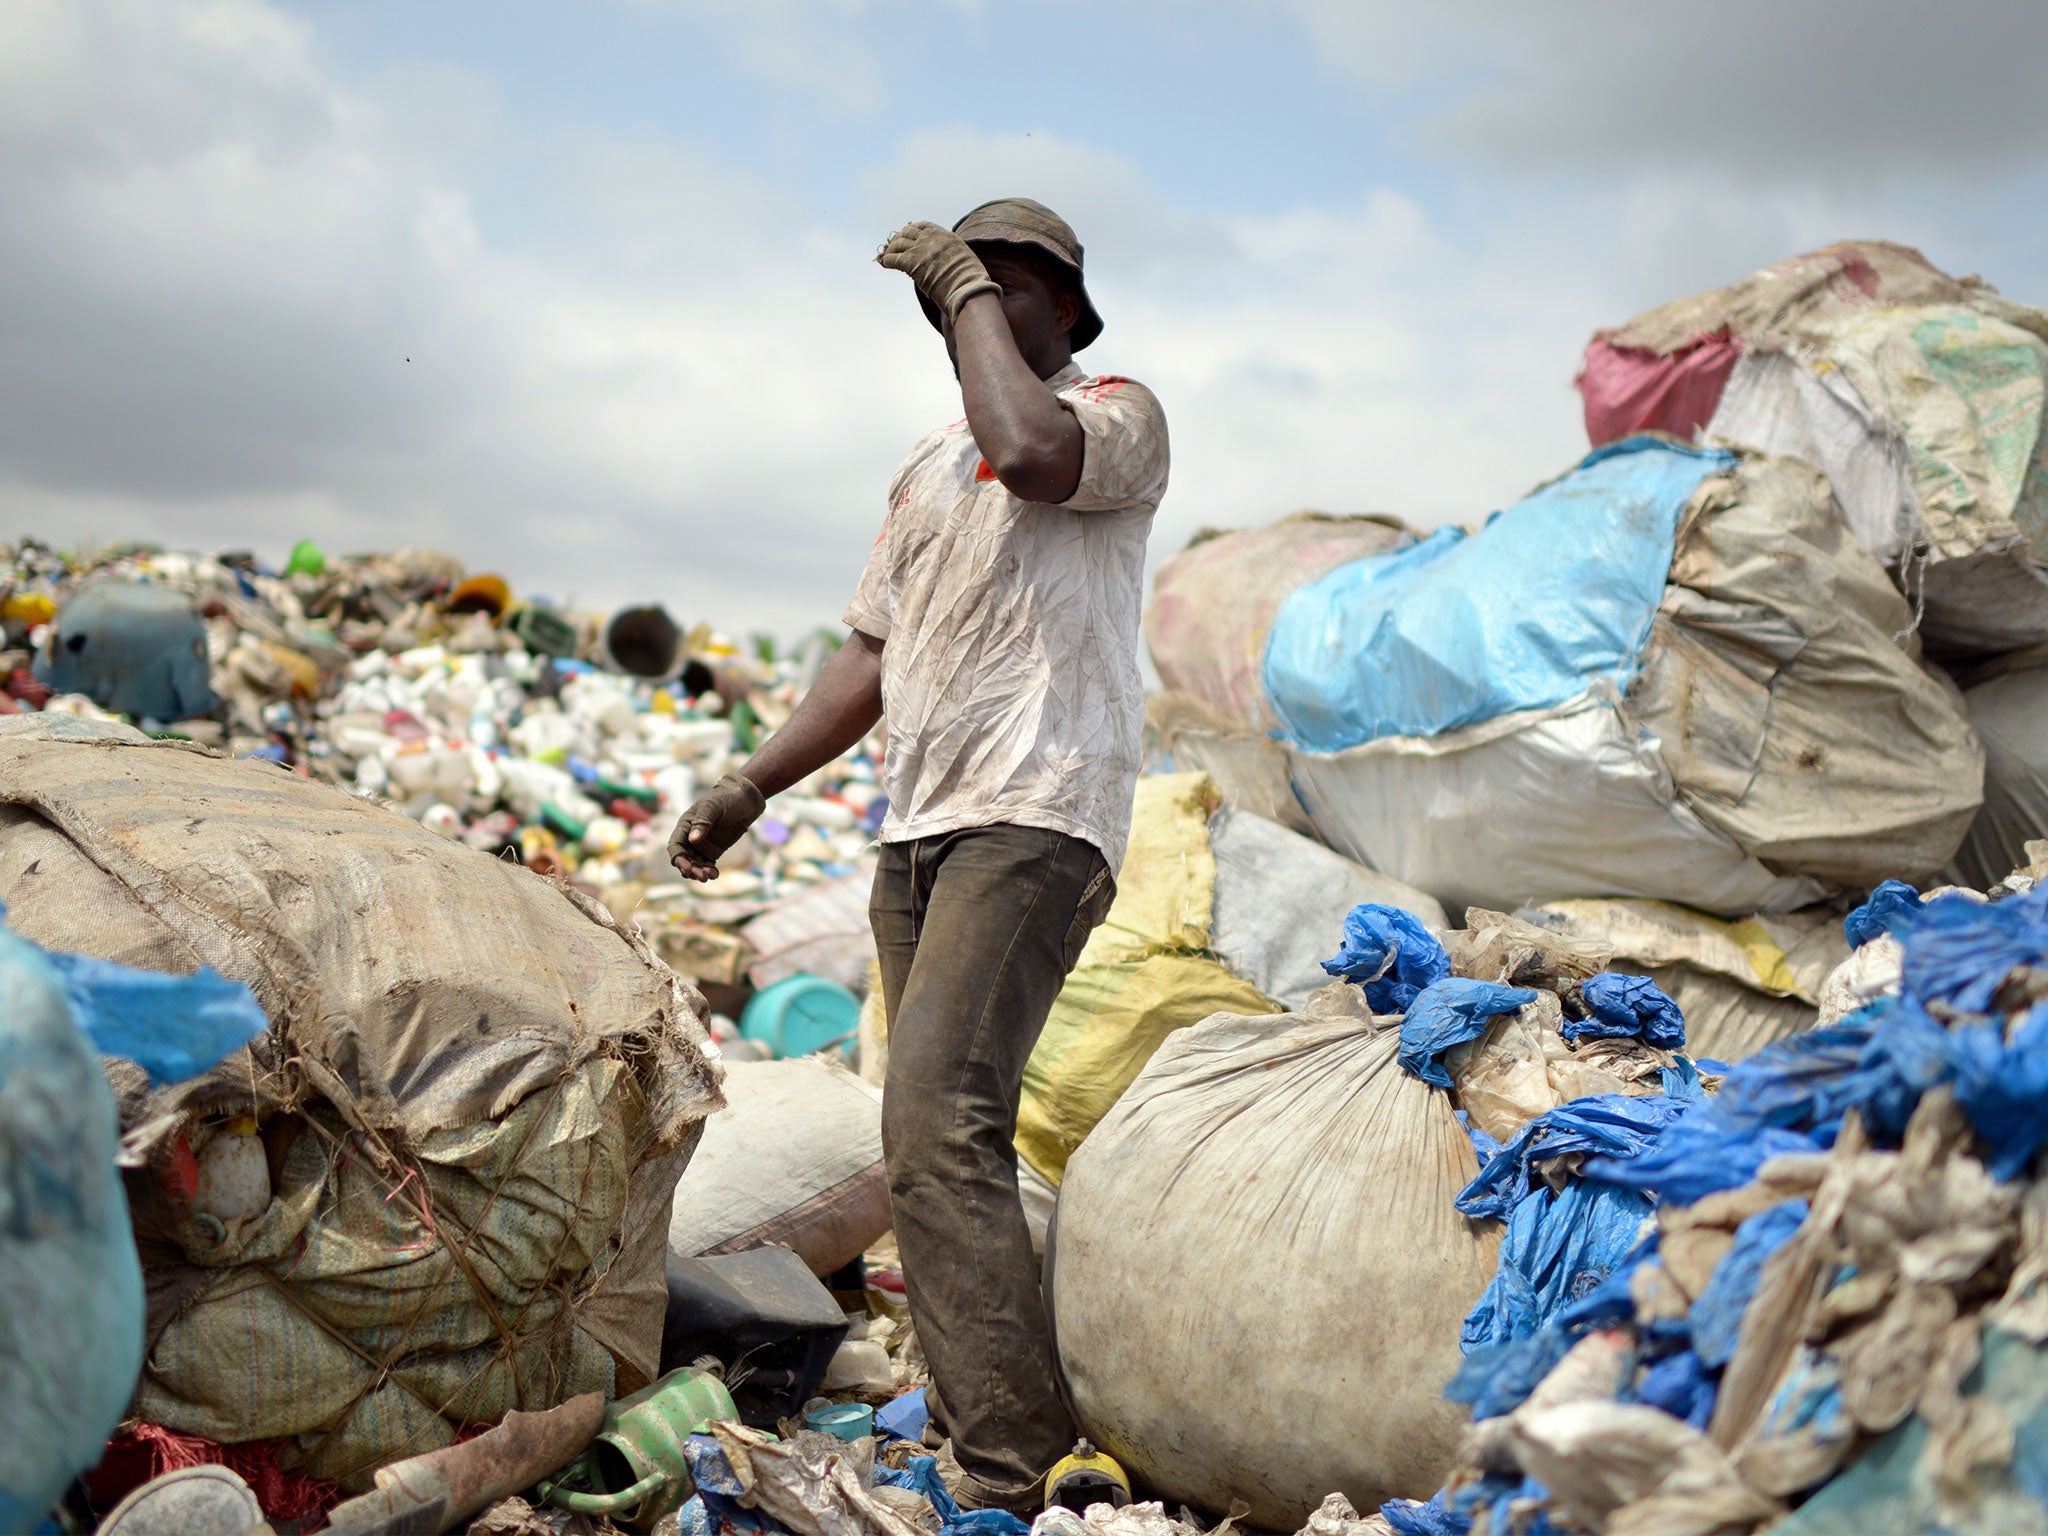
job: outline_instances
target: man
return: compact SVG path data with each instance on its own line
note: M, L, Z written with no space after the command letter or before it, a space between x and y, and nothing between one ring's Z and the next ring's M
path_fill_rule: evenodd
M969 1477L963 1503L1032 1512L1047 1469L1071 1448L1075 1430L1058 1397L1043 1302L1017 1187L1013 1139L1024 1067L1064 980L1114 895L1140 762L1143 694L1137 659L1145 539L1169 473L1166 423L1152 394L1125 378L1085 375L1071 357L1103 328L1083 285L1081 247L1066 222L1030 199L1008 199L979 206L950 231L921 221L896 232L877 260L912 277L928 319L943 335L965 403L965 420L925 438L895 473L887 517L844 620L853 632L788 721L739 774L725 777L685 813L668 848L681 874L703 880L772 797L855 744L886 714L888 811L871 905L891 1034L883 1129L896 1231L913 1319L932 1372L931 1415Z

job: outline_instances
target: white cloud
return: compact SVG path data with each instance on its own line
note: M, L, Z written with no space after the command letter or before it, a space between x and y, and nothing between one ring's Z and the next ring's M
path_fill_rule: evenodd
M1844 232L1925 240L1935 258L1974 265L1951 219L1861 189L1822 196L1717 171L1627 176L1559 202L1500 195L1452 230L1460 204L1371 188L1254 217L1174 202L1129 158L1073 134L990 134L963 127L884 136L836 218L699 145L660 135L545 130L511 121L487 81L428 71L341 82L306 29L261 0L15 0L0 9L0 535L153 537L174 545L253 545L276 559L303 534L339 550L435 543L526 586L599 603L660 596L682 614L793 633L837 615L878 523L888 472L921 431L958 415L958 393L903 281L870 260L889 228L908 217L952 218L991 195L1040 196L1077 225L1108 331L1085 361L1142 377L1161 393L1173 425L1176 469L1154 549L1169 552L1200 524L1256 522L1304 504L1397 512L1420 521L1477 518L1565 465L1582 444L1569 377L1587 331ZM861 0L824 0L805 48L837 48L869 11ZM522 218L510 234L478 215L475 187L518 174Z
M1293 0L1293 7L1332 61L1385 89L1429 82L1430 117L1442 138L1482 161L1533 170L1653 168L1738 173L1763 181L1799 183L1826 176L1883 185L1902 175L1962 180L2034 162L2048 149L2048 114L2040 110L2039 61L2048 51L2048 8L2033 0L1717 0L1712 5L1639 4L1632 0L1443 0L1423 7L1394 0Z

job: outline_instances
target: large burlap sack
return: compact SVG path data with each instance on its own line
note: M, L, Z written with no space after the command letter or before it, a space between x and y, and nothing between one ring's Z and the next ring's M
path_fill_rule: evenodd
M0 723L0 895L17 930L43 944L178 974L207 965L252 987L272 1030L205 1076L152 1097L137 1136L152 1164L129 1188L149 1289L149 1355L135 1409L144 1419L225 1441L285 1436L306 1470L360 1488L377 1465L447 1443L459 1427L646 1380L658 1369L669 1196L719 1091L704 1045L702 1001L598 905L543 878L438 838L407 818L259 762L232 761L122 728L26 716ZM269 1155L274 1197L261 1212L222 1223L192 1208L191 1150L228 1115L257 1117Z
M1460 1361L1460 1323L1494 1275L1498 1225L1460 1217L1451 1202L1479 1166L1449 1098L1397 1067L1398 1021L1372 1022L1355 987L1326 990L1299 1016L1217 1016L1171 1036L1066 1167L1050 1258L1057 1347L1082 1429L1163 1497L1217 1512L1246 1502L1251 1525L1290 1531L1334 1489L1367 1510L1394 1496L1427 1497L1453 1463L1466 1413L1440 1395Z
M1845 522L1912 598L1926 643L1934 654L1955 657L2002 652L2048 639L2048 437L2043 430L2048 401L2048 315L2006 304L2003 318L1957 303L1843 313L1812 320L1789 348L1749 352L1737 365L1706 432L1717 437L1810 461L1831 478Z
M1963 885L1984 891L2030 862L2024 844L2048 836L2048 664L2048 656L2041 656L2034 665L2007 670L1972 685L1964 695L1970 720L1984 743L1986 758L1984 803L1957 853L1953 877Z
M1946 865L1981 800L1982 754L1952 685L1920 663L1911 610L1877 563L1840 525L1825 478L1803 463L1747 453L1717 456L1638 438L1615 446L1450 548L1495 586L1441 578L1412 583L1396 623L1376 624L1373 570L1339 571L1294 595L1275 620L1268 672L1278 708L1305 738L1288 750L1291 781L1318 830L1337 849L1459 908L1609 895L1671 900L1723 915L1796 910L1838 886L1867 888L1887 876ZM1592 525L1613 545L1542 588L1507 575L1528 562L1487 557L1489 540L1532 549ZM1667 467L1618 478L1615 455L1691 460L1689 479ZM1611 566L1625 559L1640 580L1625 592ZM1412 576L1428 546L1393 557ZM1532 623L1548 639L1520 643Z
M728 1064L724 1085L726 1107L707 1119L702 1140L675 1191L668 1231L669 1253L680 1258L725 1254L768 1245L789 1246L821 1277L854 1259L890 1229L892 1220L881 1137L881 1093L833 1060L809 1058Z
M1666 304L1592 340L1579 378L1589 437L1596 445L1647 427L1722 440L1803 460L1828 475L1846 523L1908 593L1931 653L1953 656L1995 653L2048 639L2048 444L2043 441L2044 404L2048 404L2048 313L2003 298L1977 277L1950 278L1912 248L1860 240L1789 258L1726 287Z

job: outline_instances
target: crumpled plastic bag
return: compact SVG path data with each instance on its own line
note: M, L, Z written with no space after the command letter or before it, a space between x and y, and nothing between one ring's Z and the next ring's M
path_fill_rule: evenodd
M1562 1035L1562 1002L1552 991L1514 993L1526 1001L1515 1012L1496 1015L1478 1032L1443 1053L1442 1071L1473 1124L1502 1143L1511 1140L1525 1124L1559 1105L1595 1095L1647 1095L1663 1091L1663 1071L1675 1059L1636 1040L1589 1040L1576 1050ZM1403 1024L1403 1050L1408 1048L1409 1024Z
M1364 987L1368 1004L1377 1015L1406 1014L1421 991L1451 975L1452 965L1443 945L1420 920L1402 908L1380 903L1363 903L1353 908L1345 917L1343 945L1338 955L1322 963L1326 972Z
M1538 992L1462 977L1447 977L1433 982L1410 1001L1400 1031L1399 1066L1433 1086L1448 1089L1454 1086L1452 1077L1444 1058L1452 1049L1487 1034L1492 1021L1503 1014L1512 1014L1538 1001Z
M1585 1037L1636 1038L1657 1049L1682 1050L1686 1042L1684 1019L1678 1005L1648 977L1603 971L1583 981L1579 993L1591 1017L1566 1022L1561 1031L1568 1041Z

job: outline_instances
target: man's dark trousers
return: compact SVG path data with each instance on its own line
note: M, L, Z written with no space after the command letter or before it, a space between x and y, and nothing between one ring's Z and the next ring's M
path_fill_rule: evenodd
M1039 1275L1017 1189L1014 1135L1024 1069L1056 996L1115 892L1102 852L1084 839L1045 829L1000 824L883 845L870 905L890 1026L883 1131L895 1226L913 1320L934 1381L928 1396L936 1429L951 1438L962 1468L998 1502L1024 1502L1051 1464L1070 1451L1076 1431L1058 1395Z

